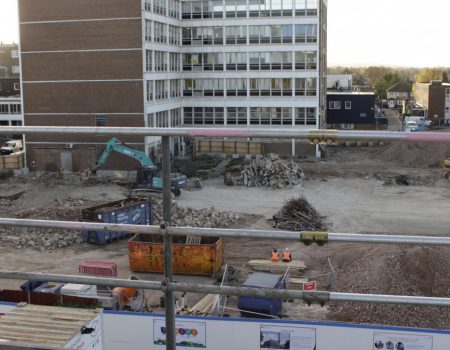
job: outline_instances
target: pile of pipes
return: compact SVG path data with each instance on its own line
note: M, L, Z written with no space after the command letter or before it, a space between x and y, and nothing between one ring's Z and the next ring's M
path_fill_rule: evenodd
M273 216L274 226L276 228L284 230L299 231L315 231L326 230L326 225L324 222L325 217L319 214L303 196L299 198L293 198L287 201L280 211L275 215Z
M240 177L234 182L238 185L250 187L260 187L283 188L300 184L304 179L305 177L303 172L294 161L286 161L282 159L276 154L269 154L268 156L252 161L250 164L243 166Z

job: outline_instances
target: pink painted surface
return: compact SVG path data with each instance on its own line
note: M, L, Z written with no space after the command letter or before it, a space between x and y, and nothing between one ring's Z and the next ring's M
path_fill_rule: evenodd
M406 140L410 141L423 142L450 142L450 133L427 132L410 132L412 133L407 133L406 138Z
M205 137L248 137L252 136L252 132L245 130L237 130L233 129L229 130L225 129L200 129L202 130L195 129L197 130L188 131L188 135L194 137L204 136Z

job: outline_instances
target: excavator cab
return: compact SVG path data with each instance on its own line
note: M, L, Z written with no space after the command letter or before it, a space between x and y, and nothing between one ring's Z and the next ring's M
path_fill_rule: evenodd
M162 190L162 177L161 172L158 167L154 166L155 167L140 167L137 172L137 177L136 181L138 186L150 189ZM186 186L187 177L184 175L176 173L171 173L171 190L175 196L179 196L181 193L180 189Z

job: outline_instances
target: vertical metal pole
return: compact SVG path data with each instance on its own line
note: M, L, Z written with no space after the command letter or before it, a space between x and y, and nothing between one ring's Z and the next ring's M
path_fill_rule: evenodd
M165 225L169 226L171 223L171 182L170 175L171 171L170 166L171 162L170 157L170 137L166 136L162 136L162 169L163 191L163 217ZM165 312L166 332L166 350L176 350L175 320L175 306L174 293L171 291L165 291ZM166 282L172 282L172 236L165 234L164 237L164 276Z

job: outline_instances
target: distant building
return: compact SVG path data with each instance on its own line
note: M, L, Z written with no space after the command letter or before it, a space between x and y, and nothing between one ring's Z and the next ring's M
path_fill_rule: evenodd
M411 97L412 87L412 83L408 82L400 82L390 87L387 91L387 102L389 108L404 108L406 104L410 101Z
M369 130L386 129L387 125L387 118L375 118L375 93L337 92L329 91L327 94L327 124L328 128L337 129L360 130Z
M443 122L449 124L450 122L450 84L439 81L432 81L429 83L416 83L415 95L416 103L422 106L426 109L426 116L430 119L441 124Z
M326 29L327 1L259 1L99 0L93 1L19 0L22 75L25 124L43 126L83 126L94 127L111 126L176 128L181 126L202 127L300 128L307 129L322 127L324 123L326 60ZM58 135L54 136L30 135L26 140L28 162L36 161L35 169L57 170L64 158L74 171L81 170L94 162L108 138L100 136ZM121 140L150 154L158 154L160 150L160 137L125 137ZM104 168L128 170L138 165L119 155L113 155ZM186 139L172 139L171 149L175 155L184 153ZM288 141L289 154L296 149Z
M17 44L6 44L0 43L0 96L4 97L9 96L20 95L20 77L19 54L19 49Z
M335 74L327 75L327 89L329 90L342 91L351 91L353 87L353 82L352 75L350 74L341 74L339 75Z

